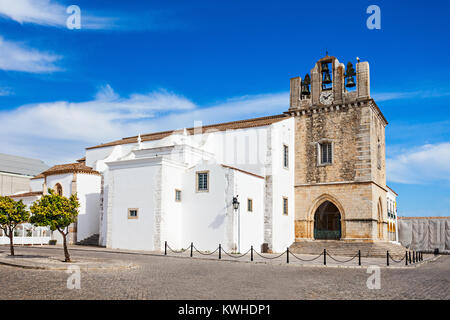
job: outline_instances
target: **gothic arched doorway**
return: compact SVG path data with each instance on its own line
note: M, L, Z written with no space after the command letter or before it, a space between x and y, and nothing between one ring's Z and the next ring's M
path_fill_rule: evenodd
M339 240L341 237L341 215L338 208L330 201L325 201L318 207L315 213L314 218L314 239L331 240Z

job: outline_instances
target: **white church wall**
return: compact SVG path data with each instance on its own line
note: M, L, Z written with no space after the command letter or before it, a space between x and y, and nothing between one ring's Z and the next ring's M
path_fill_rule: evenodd
M295 219L294 208L294 179L295 159L294 136L294 122L292 117L288 119L271 125L274 131L271 139L272 147L272 164L273 210L273 218L272 250L275 252L282 252L295 241L294 228L294 223ZM284 168L284 145L288 146L288 151L289 159L288 168ZM285 196L288 200L288 215L283 215L283 199Z
M253 246L254 250L260 252L262 244L264 241L264 186L265 180L261 178L237 171L235 171L235 192L238 196L240 204L238 212L240 219L240 228L238 228L240 244L238 245L240 253L245 253ZM248 199L252 199L252 211L248 211Z
M100 188L101 176L97 175L77 173L77 194L80 204L79 213L77 223L77 241L80 241L93 235L99 233L99 224L100 202Z
M198 140L202 139L206 151L215 154L215 161L220 164L224 164L257 174L264 175L264 164L266 160L267 134L268 126L261 126L263 127L247 128L232 130L211 132L202 138L197 138Z
M228 246L230 235L227 229L230 217L228 213L231 209L232 194L228 191L228 182L225 175L224 168L219 165L213 164L202 163L189 169L183 177L183 183L182 237L181 246L185 248L192 242L200 250L207 251L214 251L221 243L226 250L231 250ZM209 171L209 192L197 192L196 179L196 173L199 171Z
M41 179L30 179L30 181L29 183L31 191L34 192L43 191L43 186L44 178L39 178Z
M166 161L163 161L162 169L161 190L162 190L161 195L161 234L160 239L162 249L165 240L173 248L180 248L185 245L182 241L182 235L183 207L185 194L183 186L183 176L185 173L185 167L178 166ZM175 196L175 190L181 190L181 201L176 201Z
M109 174L109 184L110 190L108 202L108 225L111 229L107 231L107 236L111 238L106 241L108 247L121 249L142 250L155 250L154 235L155 237L155 210L160 207L156 202L158 198L158 188L157 183L161 168L160 161L153 161L153 163L147 163L146 166L129 167L125 166L111 170ZM138 209L138 217L135 219L128 217L128 209Z
M111 172L110 170L106 170L102 172L103 178L103 195L100 191L100 198L99 221L99 246L106 246L107 238L107 222L108 217L107 213L108 205L108 200L110 187L108 183L110 176ZM102 186L101 189L102 191Z
M46 177L46 180L47 188L55 189L55 185L58 183L62 186L63 192L63 196L68 197L70 197L72 193L72 186L73 174L71 173L68 173L64 174L53 175Z

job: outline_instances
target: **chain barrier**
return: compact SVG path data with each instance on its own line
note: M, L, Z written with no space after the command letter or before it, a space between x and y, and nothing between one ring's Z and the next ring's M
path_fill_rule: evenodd
M319 258L324 254L322 253L321 253L316 257L312 259L304 259L299 257L290 251L289 253L297 259L301 261L308 262L314 261L315 260Z
M187 247L186 249L176 250L172 249L167 243L166 241L166 244L165 244L169 250L173 252L174 253L183 253L187 251L188 250L189 250L190 247Z
M360 253L358 253L351 258L347 260L339 260L334 258L327 252L326 254L333 260L336 262L341 263L345 263L349 262L353 260L357 257L358 257L358 254Z
M185 249L175 250L170 247L166 240L165 245L164 254L167 255L167 249L174 253L184 253L190 249L190 255L192 258L194 250L200 254L205 256L209 256L214 254L219 251L219 259L221 259L222 252L229 257L236 259L241 258L251 253L251 261L253 261L254 254L264 259L271 260L277 259L281 257L286 254L286 262L289 263L289 256L293 256L295 258L300 261L306 262L310 262L318 259L322 256L324 256L324 265L326 265L326 256L330 257L335 262L344 264L352 261L358 257L358 265L361 266L361 253L359 250L354 256L349 259L345 260L341 260L337 259L331 255L325 250L317 256L313 258L309 259L302 258L298 256L292 252L288 249L280 254L272 257L265 256L261 254L257 251L253 249L253 246L246 252L242 254L235 254L229 253L222 248L220 244L218 248L211 252L203 252L199 250L191 243L190 246ZM395 263L400 263L405 261L405 265L416 263L423 260L423 252L413 252L412 259L411 258L411 251L406 251L402 259L398 260L394 258L390 255L389 250L386 253L386 265L389 266L389 261L391 260Z
M222 247L222 252L224 253L228 256L236 259L239 258L246 256L251 250L250 248L246 253L236 256L238 255L235 255L227 253Z
M209 253L203 252L199 250L194 246L192 247L196 250L195 251L202 255L208 256L213 254L217 252L219 249L219 247L217 247L214 251Z
M403 255L403 258L400 260L398 260L394 259L389 253L389 257L393 262L397 263L401 263L406 257L406 255Z
M266 257L262 255L256 251L254 251L256 254L262 258L271 260L279 258L285 254L286 254L286 251L285 251L279 255L274 257Z

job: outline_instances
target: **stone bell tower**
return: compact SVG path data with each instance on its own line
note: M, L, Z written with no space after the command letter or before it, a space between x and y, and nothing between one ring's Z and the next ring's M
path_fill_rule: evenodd
M385 127L388 123L376 103L370 96L369 62L357 62L355 69L350 61L346 66L333 57L328 55L316 62L313 69L303 79L299 77L291 79L290 100L290 107L287 113L295 117L295 230L296 240L327 240L366 241L387 241L386 177L385 168Z

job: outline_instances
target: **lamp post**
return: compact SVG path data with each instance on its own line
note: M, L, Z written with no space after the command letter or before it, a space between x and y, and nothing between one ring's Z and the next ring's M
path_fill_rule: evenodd
M238 195L237 195L233 198L232 202L233 208L238 216L238 247L237 249L239 253L240 251L240 216L238 211L239 209L240 204L238 200Z

